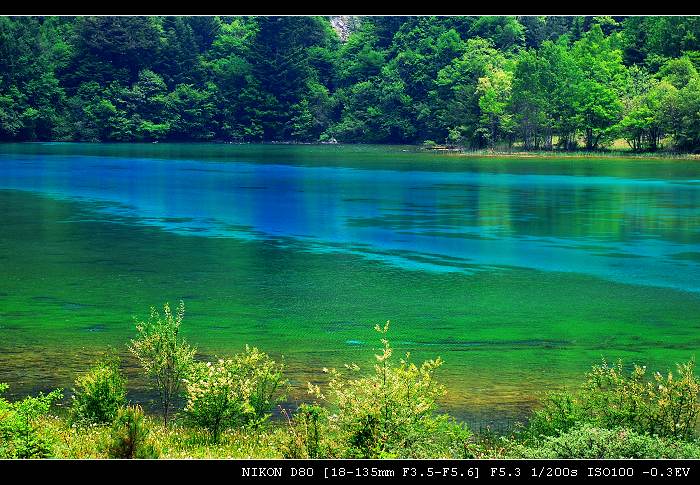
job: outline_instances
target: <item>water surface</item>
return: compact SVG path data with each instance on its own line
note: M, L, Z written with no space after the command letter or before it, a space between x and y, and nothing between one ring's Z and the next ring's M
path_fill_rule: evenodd
M700 337L700 163L689 161L585 159L482 159L420 152L410 147L237 145L137 145L22 144L0 146L0 268L0 381L9 381L17 393L53 386L68 387L77 373L109 345L121 351L133 332L132 315L146 317L149 305L184 299L188 309L184 331L206 356L231 354L249 342L285 359L295 386L321 378L319 368L350 362L369 362L377 340L370 327L390 318L395 346L419 359L440 355L447 361L442 373L450 391L445 406L463 415L520 416L544 391L575 383L593 361L620 358L665 369L696 354ZM137 389L141 383L135 369L128 369Z

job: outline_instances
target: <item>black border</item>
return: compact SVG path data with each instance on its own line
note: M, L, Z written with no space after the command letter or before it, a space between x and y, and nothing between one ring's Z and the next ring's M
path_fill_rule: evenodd
M106 478L139 483L156 472L161 482L170 477L185 480L190 473L197 473L200 480L223 480L228 483L253 483L261 480L278 482L361 481L374 480L430 483L465 482L471 481L468 470L479 469L478 482L563 481L577 480L628 481L647 479L658 482L697 482L700 472L700 460L411 460L219 460L199 459L177 460L67 460L46 459L42 460L0 460L0 475L4 484L19 483L44 474L53 480L60 477L75 483L93 483ZM390 4L312 4L243 2L232 4L218 4L203 2L196 4L174 3L166 4L121 1L113 3L55 3L46 5L15 2L6 2L0 9L0 15L72 16L77 15L335 15L343 14L364 15L561 15L700 15L700 3L655 4L638 2L633 7L590 3L546 6L531 4L514 6L505 2L501 5L467 4L436 5L432 3L412 4L403 12ZM394 470L394 477L360 477L353 475L327 477L329 469ZM590 469L633 470L633 476L590 476ZM282 469L282 476L245 476L245 469ZM313 476L292 476L292 468L313 469ZM668 470L688 470L687 475L669 476ZM404 476L404 468L417 469L417 476ZM533 469L541 471L540 477L533 473ZM520 476L515 476L515 469L521 469ZM435 471L450 470L447 475ZM576 470L576 477L571 476L571 470ZM649 472L656 469L656 477Z
M639 480L647 480L651 483L696 483L700 474L700 460L464 460L213 460L201 459L179 460L0 460L4 484L24 483L26 479L44 473L53 479L61 477L74 483L94 483L109 477L127 483L139 483L151 478L150 473L156 473L159 484L172 477L176 483L192 480L202 480L226 483L282 483L337 482L356 483L360 482L461 483L506 483L533 482L545 483L580 481L604 482L617 481L629 483ZM372 470L382 471L373 476ZM386 474L387 469L393 471L391 475Z

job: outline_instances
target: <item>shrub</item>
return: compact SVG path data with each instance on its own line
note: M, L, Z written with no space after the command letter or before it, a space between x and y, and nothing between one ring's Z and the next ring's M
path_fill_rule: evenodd
M418 458L455 458L464 459L473 458L472 447L473 434L465 424L446 414L436 414L431 419L428 426L420 432L414 434L416 441L412 446L411 456ZM402 453L398 453L396 457L401 457Z
M193 367L190 375L185 382L187 401L184 411L189 422L209 430L213 442L218 442L221 432L227 428L242 424L246 421L248 415L253 413L252 407L248 401L249 391L236 374L238 369L234 361L221 359L216 363L196 363Z
M330 457L333 447L326 441L329 437L328 430L328 415L327 410L318 405L301 404L291 419L285 411L289 427L289 432L283 447L283 454L285 458L300 459L313 459Z
M156 448L149 439L150 432L144 415L142 409L138 406L129 406L120 408L114 420L110 431L109 442L107 448L107 453L110 458L120 458L124 459L139 458L158 458L158 452Z
M180 327L183 319L185 310L184 304L181 300L176 315L173 315L168 303L164 304L164 318L153 306L148 321L137 323L136 327L138 335L136 339L132 340L129 349L138 359L146 374L152 381L158 393L163 415L164 423L167 427L169 414L174 400L180 393L182 381L186 376L192 364L195 351L179 334Z
M85 424L107 424L112 422L116 416L119 408L126 404L126 380L121 374L119 368L120 363L118 357L114 356L100 361L87 372L76 379L71 412L72 418L74 422Z
M62 398L62 392L57 389L45 395L41 393L35 397L28 397L18 402L9 402L0 396L0 458L40 458L50 456L52 452L52 439L43 432L36 423L38 419L48 414L53 403L57 400ZM0 383L0 395L8 388L7 384Z
M576 395L566 391L560 392L553 392L546 395L542 408L534 412L526 428L522 431L521 436L526 439L537 439L541 436L553 436L571 429L578 424L587 420L587 419Z
M677 365L677 376L670 372L665 376L657 372L649 379L646 373L646 367L635 366L628 377L620 361L614 366L609 366L604 362L600 365L593 366L592 371L587 374L585 383L577 394L561 393L549 395L543 408L535 413L528 429L529 436L545 435L550 436L565 432L579 424L585 423L604 428L623 427L639 433L687 440L693 436L700 407L698 396L700 385L694 374L694 361Z
M288 382L284 375L284 365L276 362L267 354L254 347L245 346L245 351L234 356L234 360L238 368L239 379L247 383L250 392L248 400L253 412L252 417L257 423L269 419L271 409L281 401Z
M238 354L231 359L221 359L217 362L198 363L194 365L191 375L185 380L187 399L185 412L189 421L208 430L214 442L218 442L222 431L234 427L260 423L269 417L269 412L274 404L281 398L280 393L286 381L282 377L283 366L278 364L267 355L257 349L246 346L245 352Z
M623 428L611 429L599 428L588 425L573 428L558 436L545 438L541 444L529 447L517 446L511 453L511 457L518 458L579 458L583 459L664 458L700 458L700 448L698 444L640 434Z
M700 384L694 374L694 361L677 365L677 376L670 372L665 376L657 371L650 380L646 375L646 367L635 366L630 376L625 378L621 360L612 368L605 364L594 367L587 377L582 394L583 407L586 414L592 417L593 422L608 428L621 426L642 433L684 439L692 438L700 408L698 401L698 395Z
M445 394L445 388L435 380L435 372L442 364L441 358L426 361L419 367L410 362L410 353L396 365L392 360L393 351L386 338L382 338L382 351L377 357L373 372L366 376L347 377L335 369L330 370L330 380L325 394L316 386L309 384L309 392L329 404L332 413L328 418L328 425L340 449L335 452L341 456L359 458L399 457L410 458L441 455L446 456L454 452L452 439L456 434L459 444L457 454L462 455L462 447L470 434L464 426L437 412L437 400ZM383 328L378 325L374 328L382 335L387 335L389 325L389 321ZM359 367L354 364L345 366L348 372L354 374L359 373ZM445 429L451 432L441 434Z

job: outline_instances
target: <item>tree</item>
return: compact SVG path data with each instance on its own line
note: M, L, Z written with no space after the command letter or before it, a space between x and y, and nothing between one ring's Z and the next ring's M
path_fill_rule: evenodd
M152 306L149 320L136 323L137 338L132 340L129 349L137 359L158 392L160 404L163 412L164 423L167 427L169 417L173 402L179 394L183 380L187 375L192 365L195 351L180 335L180 327L184 317L185 307L182 300L177 308L177 312L174 316L169 305L165 303L163 316Z
M676 147L681 150L697 152L700 148L700 79L696 76L683 88L678 91L677 106L679 107L678 120L675 131L675 135Z
M74 56L70 65L65 74L65 78L69 85L76 86L83 80L93 80L103 84L115 80L127 83L135 81L140 71L145 68L149 68L157 58L161 44L161 32L155 18L140 16L105 16L95 17L77 17Z
M253 75L257 80L264 95L260 96L263 134L264 139L285 139L291 135L291 128L287 123L291 116L292 106L299 102L306 94L308 84L316 75L310 63L308 48L315 46L329 46L337 36L326 19L318 17L258 17L257 22L257 29L255 37L250 48L250 57Z
M622 107L619 96L624 76L621 51L614 47L609 37L605 37L599 24L595 24L582 38L573 45L572 54L582 72L582 76L574 89L574 119L578 127L583 133L587 150L598 148L600 142L612 133L611 129L621 117Z
M641 86L627 90L630 94L639 92L625 101L625 114L619 125L623 137L634 151L655 151L660 147L661 141L667 128L672 126L674 117L672 112L678 90L671 84L666 81L659 82L652 78L648 78L636 82Z
M180 84L169 94L167 103L173 110L173 114L169 121L171 137L177 140L207 140L214 137L217 129L214 122L215 118L215 87L212 83L204 89L199 89L190 84Z
M502 139L508 140L510 144L514 127L512 115L507 112L507 107L510 101L512 78L512 73L502 70L491 70L486 76L479 79L476 91L479 96L479 105L481 112L480 122L477 130L483 138L486 145L492 146L498 141Z
M470 33L474 36L492 40L493 44L500 50L507 51L515 49L525 44L525 29L521 23L515 17L499 16L482 16L472 25Z
M349 37L341 41L327 17L170 17L0 17L0 140L132 141L155 140L315 141L335 137L341 141L371 143L419 143L425 140L442 140L473 148L518 143L525 149L599 149L622 136L637 150L653 150L663 146L681 150L696 150L695 78L700 67L700 17L522 16L470 16L356 17ZM639 89L650 75L666 85L656 87L655 81Z
M490 41L480 39L471 39L466 42L465 53L440 70L437 75L436 88L430 95L435 104L435 116L442 128L444 137L452 130L459 129L461 139L468 140L470 145L477 147L483 146L484 140L476 133L481 117L477 87L479 80L492 71L505 68L506 62L504 56L495 49Z
M688 57L680 57L682 58L668 60L659 70L657 77L666 81L678 89L682 89L693 79L698 77L698 71Z
M525 149L537 149L542 147L551 148L552 131L554 120L547 115L553 93L545 91L546 76L551 75L551 60L533 50L523 50L518 57L512 83L512 96L510 105Z

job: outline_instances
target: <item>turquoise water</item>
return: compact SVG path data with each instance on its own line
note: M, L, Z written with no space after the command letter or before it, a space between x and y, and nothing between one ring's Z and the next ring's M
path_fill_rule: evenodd
M465 413L521 415L545 390L575 383L590 364L603 357L650 364L664 369L695 354L700 337L700 164L695 161L477 158L421 152L409 147L230 145L115 145L29 144L0 146L0 209L4 217L0 242L3 281L0 287L0 381L9 381L19 393L52 385L69 386L76 373L109 345L121 350L133 333L132 315L146 316L149 306L184 299L188 309L186 333L205 356L238 351L247 342L284 357L300 390L307 380L321 379L317 369L350 361L369 362L376 340L370 327L390 318L396 345L419 358L441 355L447 362L443 372L449 391L446 406ZM138 397L139 376L127 358Z

